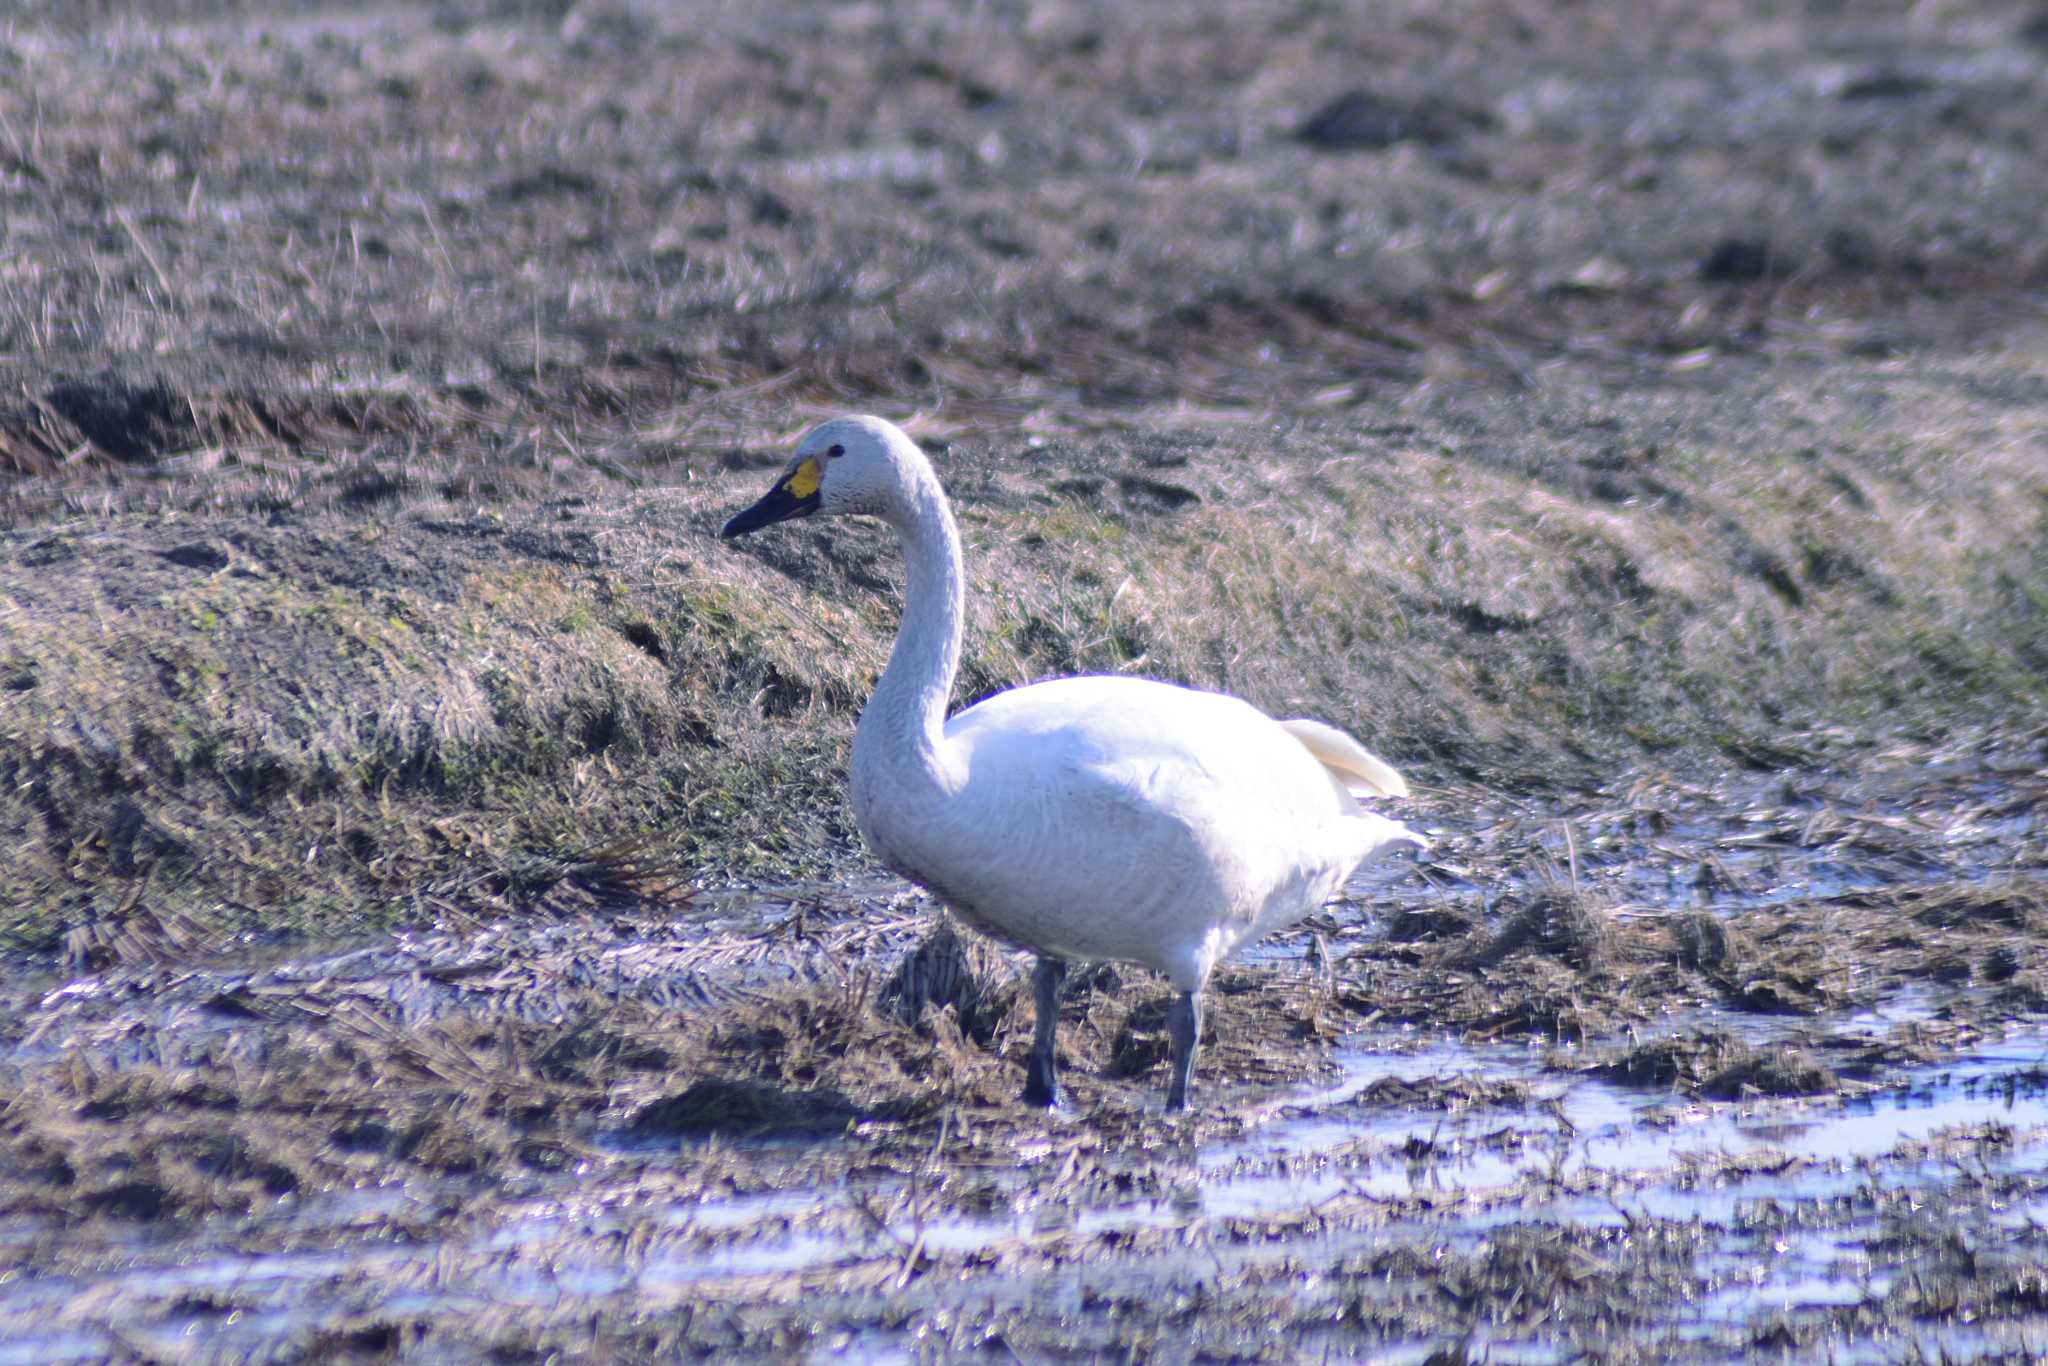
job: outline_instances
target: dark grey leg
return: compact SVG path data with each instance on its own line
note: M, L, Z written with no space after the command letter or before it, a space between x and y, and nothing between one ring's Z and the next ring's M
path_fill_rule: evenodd
M1066 961L1043 955L1038 960L1033 979L1037 1011L1035 1041L1027 1062L1027 1075L1023 1098L1029 1106L1056 1107L1060 1102L1056 1078L1055 1045L1060 997L1067 969Z
M1202 1009L1198 992L1184 992L1177 997L1169 1008L1167 1023L1172 1047L1172 1073L1165 1108L1172 1112L1184 1109L1198 1049L1202 1020Z

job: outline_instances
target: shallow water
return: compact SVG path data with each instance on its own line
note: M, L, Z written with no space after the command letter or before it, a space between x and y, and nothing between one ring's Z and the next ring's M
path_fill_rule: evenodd
M1660 777L1643 779L1608 803L1564 807L1497 797L1427 806L1423 827L1452 857L1422 864L1425 879L1440 891L1495 898L1568 885L1601 895L1618 905L1652 911L1702 908L1727 911L1866 891L1980 879L2038 862L2048 827L2031 792L2039 777L2034 761L2015 758L2008 774L1991 755L1965 762L1843 779L1823 773L1772 776L1703 787ZM1514 850L1506 876L1490 863L1481 875L1459 866L1458 853L1476 844L1496 853ZM1377 886L1369 870L1361 889Z
M1694 1267L1708 1288L1676 1326L1705 1337L1773 1315L1882 1302L1897 1272L1888 1193L1908 1190L1933 1207L1957 1181L2003 1179L2032 1191L1977 1236L2039 1230L2048 1213L2048 1032L2013 1035L1936 1065L1902 1070L1854 1098L1701 1103L1574 1075L1572 1057L1519 1046L1472 1047L1400 1032L1364 1035L1341 1046L1332 1083L1273 1094L1233 1096L1249 1120L1241 1135L1201 1146L1177 1165L1171 1189L1139 1199L1042 1198L1031 1154L996 1180L995 1208L976 1215L892 1177L829 1191L789 1189L729 1198L677 1199L648 1178L621 1188L572 1172L536 1179L469 1229L445 1214L461 1207L464 1182L281 1202L273 1217L293 1231L282 1243L243 1254L193 1228L168 1237L76 1234L51 1258L53 1230L20 1219L0 1228L14 1271L0 1275L0 1364L94 1358L115 1342L80 1306L124 1297L155 1307L122 1330L128 1344L164 1352L240 1353L291 1338L374 1287L385 1312L619 1301L657 1305L676 1293L836 1268L1092 1244L1152 1229L1231 1264L1275 1257L1333 1258L1410 1243L1471 1252L1504 1227L1624 1227L1638 1220L1686 1221L1701 1231ZM1507 1103L1373 1103L1374 1086L1391 1081L1436 1088L1449 1099L1478 1084ZM438 1221L440 1237L391 1237L410 1210ZM1500 1339L1494 1360L1545 1356L1546 1343ZM1960 1351L1970 1335L1961 1329L1922 1340ZM1232 1241L1247 1228L1286 1231L1285 1238ZM1162 1248L1148 1259L1170 1267L1189 1254ZM1868 1018L1847 1027L1879 1032L1892 1022Z
M321 1184L243 1214L131 1220L13 1215L0 1222L0 1363L91 1359L123 1351L205 1359L304 1349L349 1323L661 1313L662 1307L817 1302L819 1321L869 1327L819 1354L892 1360L914 1349L890 1303L971 1316L1015 1303L1075 1325L1077 1352L1105 1317L1082 1280L1142 1304L1166 1301L1191 1283L1283 1296L1304 1339L1348 1313L1399 1324L1439 1276L1545 1255L1620 1266L1647 1244L1669 1352L1738 1356L1787 1324L1843 1361L2048 1345L2043 1316L1987 1325L1929 1315L1914 1296L1955 1279L1946 1237L1965 1226L1981 1268L2048 1259L2048 1030L2024 1006L1984 1008L1998 980L1885 974L1881 986L1834 993L1831 1014L1759 1014L1700 997L1627 1009L1584 1043L1486 1043L1383 1024L1329 1043L1292 1044L1316 1082L1257 1088L1205 1073L1194 1126L1164 1120L1146 1082L1118 1081L1100 1109L1036 1119L997 1107L975 1118L999 1136L966 1151L865 1120L841 1136L644 1141L627 1124L661 1079L635 1083L565 1139L584 1153L553 1171L507 1157L470 1175L435 1175L382 1158L359 1161L354 1189ZM447 1019L558 1023L570 1004L717 1012L763 988L798 981L832 994L885 970L931 923L898 883L706 893L670 921L577 920L424 931L300 956L275 948L113 968L71 979L0 974L0 1074L116 1073L134 1064L228 1080L296 1031L416 1045ZM1483 938L1517 900L1576 886L1624 921L1690 912L1770 913L1745 933L1833 934L1796 903L1837 897L1843 924L1889 934L1895 904L1848 891L1976 885L2044 863L2037 807L1968 764L1886 784L1770 779L1740 795L1660 781L1566 810L1507 800L1417 809L1440 843L1431 861L1372 869L1326 917L1246 953L1265 983L1251 1013L1268 1020L1333 970L1369 993L1389 985L1387 926L1398 908L1452 907ZM1619 1050L1713 1038L1855 1059L1820 1097L1713 1101L1602 1078ZM1453 1340L1498 1361L1561 1359L1584 1342L1469 1308L1442 1327L1377 1335L1385 1359L1421 1359ZM2007 941L1996 917L1972 925L1974 958ZM471 1103L502 1080L449 1083L450 1103ZM526 1085L531 1054L503 1054L504 1084ZM60 1109L99 1092L90 1084L53 1092ZM1408 979L1436 985L1429 955L1416 954Z

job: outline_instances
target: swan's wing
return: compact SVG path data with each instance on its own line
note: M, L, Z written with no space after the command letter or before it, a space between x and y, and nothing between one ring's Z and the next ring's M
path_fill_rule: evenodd
M974 783L1001 786L1019 801L1082 779L1126 795L1130 804L1182 823L1246 832L1232 844L1286 844L1285 831L1356 813L1356 804L1332 777L1336 765L1297 734L1236 697L1131 678L1082 676L1059 679L1001 693L951 719L946 734L967 756ZM1349 747L1319 741L1343 763L1400 783L1399 777L1337 731L1319 727Z
M1000 694L952 718L945 734L963 783L941 813L901 832L906 846L919 846L912 864L954 901L1044 952L1145 962L1187 987L1202 981L1216 958L1247 936L1296 920L1334 893L1352 868L1398 844L1420 842L1410 831L1365 812L1300 737L1240 699L1130 678L1065 678Z
M1058 679L1000 693L955 716L947 727L948 737L971 743L1060 735L1062 744L1115 762L1162 754L1214 768L1219 764L1232 771L1213 774L1220 781L1262 788L1271 780L1292 791L1300 772L1296 745L1326 771L1329 783L1351 797L1406 797L1409 789L1401 775L1346 733L1325 723L1305 718L1275 721L1240 698L1152 681L1112 676L1078 676Z

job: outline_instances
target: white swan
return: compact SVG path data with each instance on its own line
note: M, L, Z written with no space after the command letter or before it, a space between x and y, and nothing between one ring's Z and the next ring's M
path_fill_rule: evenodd
M1163 974L1179 992L1168 1016L1173 1054L1167 1108L1184 1107L1200 1034L1202 990L1215 966L1238 945L1300 920L1330 899L1358 866L1398 847L1427 845L1407 827L1360 809L1356 795L1406 796L1403 779L1344 733L1314 720L1275 721L1239 698L1126 676L1068 676L999 693L946 720L963 634L963 566L956 524L932 465L903 431L876 417L845 417L823 423L803 438L783 476L759 502L730 518L720 534L730 538L811 513L875 515L896 530L907 564L906 610L887 666L859 721L851 758L851 803L861 834L882 862L933 893L979 931L1036 952L1036 1033L1023 1096L1029 1104L1058 1104L1053 1042L1066 959L1131 961Z

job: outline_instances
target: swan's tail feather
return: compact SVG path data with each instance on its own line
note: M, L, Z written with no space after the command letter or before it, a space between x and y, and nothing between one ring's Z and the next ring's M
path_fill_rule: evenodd
M1278 722L1316 759L1332 772L1333 778L1353 796L1407 797L1409 787L1395 770L1362 747L1356 740L1333 726L1310 719L1290 719Z

